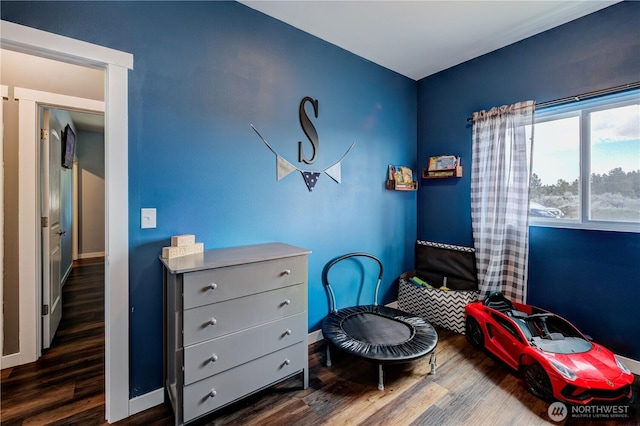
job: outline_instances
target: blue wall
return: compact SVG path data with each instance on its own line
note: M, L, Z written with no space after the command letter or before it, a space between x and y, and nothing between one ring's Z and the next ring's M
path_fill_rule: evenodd
M472 246L470 202L471 126L465 119L475 111L529 99L542 102L633 82L640 80L640 2L624 2L418 81L418 158L424 168L427 156L439 154L453 154L462 156L465 176L461 179L429 181L423 184L418 196L418 238ZM531 227L528 302L561 314L596 340L618 353L636 359L640 359L640 324L638 313L638 301L640 294L640 234Z
M173 234L192 233L209 248L278 241L309 248L309 326L316 330L329 307L321 280L322 267L334 257L352 251L367 251L381 257L386 269L381 291L383 304L396 299L395 277L413 267L413 245L416 233L416 193L384 190L388 163L416 166L417 83L235 2L2 2L2 19L132 53L135 67L129 74L129 162L130 315L131 398L162 387L162 277L158 256ZM337 161L354 141L356 145L342 163L342 184L338 184L323 174L311 193L298 172L276 182L276 159L249 126L253 123L279 154L302 169L323 170ZM319 151L315 163L305 167L297 162L297 141L304 141L308 158L312 152L298 121L298 104L307 95L319 100L319 118L310 117L319 135ZM157 229L140 229L140 211L144 207L157 207Z
M638 80L640 76L640 3L625 2L424 79L416 83L234 2L71 2L2 2L2 19L133 53L135 66L129 75L130 276L131 316L131 397L161 388L161 268L157 256L172 234L195 233L206 249L279 240L311 249L309 276L309 327L316 330L328 307L320 279L322 268L332 257L351 251L368 251L380 256L386 268L383 289L385 303L395 299L394 277L413 266L413 244L416 238L467 245L472 245L470 206L471 127L465 120L474 111L526 99L545 101ZM529 302L557 311L618 353L640 360L640 325L637 320L640 235L634 234L531 228ZM311 194L297 173L276 182L275 158L248 126L252 122L282 156L297 165L297 141L305 140L297 115L298 103L307 95L320 100L319 118L312 119L321 140L318 160L309 169L322 170L337 160L354 140L357 144L344 161L340 186L324 174ZM384 191L385 168L390 162L424 168L427 156L446 153L462 155L464 178L423 182L419 194ZM139 230L141 207L158 208L158 229Z

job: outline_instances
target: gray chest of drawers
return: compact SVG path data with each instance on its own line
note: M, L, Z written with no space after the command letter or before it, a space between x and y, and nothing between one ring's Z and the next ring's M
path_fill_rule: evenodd
M210 250L203 253L170 259L162 259L165 302L164 359L166 393L175 413L176 424L184 424L203 416L259 390L301 373L304 388L308 388L307 264L308 250L281 243L265 244Z

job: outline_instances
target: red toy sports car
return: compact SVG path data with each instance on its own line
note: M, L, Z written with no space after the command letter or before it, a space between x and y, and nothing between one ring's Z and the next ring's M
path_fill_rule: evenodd
M522 371L526 385L534 395L545 401L558 400L580 405L605 402L626 402L631 400L633 375L610 351L586 337L565 319L547 311L533 306L511 302L499 292L493 292L483 301L472 302L465 307L467 340L478 349L484 348L515 370Z

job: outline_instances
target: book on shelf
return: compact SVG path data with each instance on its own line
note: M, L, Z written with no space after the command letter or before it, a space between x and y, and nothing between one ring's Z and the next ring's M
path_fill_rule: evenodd
M428 168L423 169L422 176L424 178L461 177L462 177L462 170L460 157L452 155L442 155L438 156L433 156L428 158Z
M404 185L413 186L413 173L411 168L404 166L393 165L389 165L389 175L388 179L395 181L396 187L399 185Z
M451 155L442 155L440 156L433 156L429 158L428 167L428 172L445 171L455 171L456 167L458 164L458 157Z

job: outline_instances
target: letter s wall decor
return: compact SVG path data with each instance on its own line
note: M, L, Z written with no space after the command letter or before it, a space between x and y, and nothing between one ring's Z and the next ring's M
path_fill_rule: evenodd
M313 107L315 118L318 118L318 100L315 100L307 96L302 99L299 106L299 118L302 129L311 143L312 147L313 153L310 159L306 158L303 151L302 141L298 141L298 161L308 164L312 164L315 160L317 151L319 148L319 142L317 133L315 128L306 113L305 108L305 103L309 101Z
M276 162L277 180L282 179L294 171L300 172L310 192L312 191L320 175L324 172L337 183L341 183L341 162L353 147L356 143L354 141L342 157L335 163L326 169L319 171L304 170L297 167L279 155L251 123L252 128L273 154L276 155ZM312 104L315 117L318 118L318 109L319 101L307 96L302 99L299 106L299 117L300 123L305 134L311 143L313 152L311 158L307 159L303 151L302 141L298 141L298 161L308 164L312 164L315 160L318 154L319 148L319 139L316 129L307 115L305 109L305 104L308 102Z

